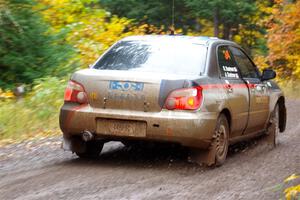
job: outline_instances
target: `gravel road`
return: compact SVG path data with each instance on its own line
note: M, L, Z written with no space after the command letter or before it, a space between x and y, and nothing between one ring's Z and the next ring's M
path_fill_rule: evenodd
M118 143L107 143L99 159L95 160L82 160L71 154L60 149L61 137L55 137L5 146L0 148L0 200L13 199L137 199L223 199L280 199L284 188L278 186L285 178L294 173L300 173L300 101L291 100L287 101L288 114L288 122L287 129L279 138L280 144L274 150L267 145L263 138L241 143L231 147L230 152L225 164L221 167L212 169L188 162L186 149L173 147L153 149L129 149ZM292 184L300 184L300 180L295 180Z

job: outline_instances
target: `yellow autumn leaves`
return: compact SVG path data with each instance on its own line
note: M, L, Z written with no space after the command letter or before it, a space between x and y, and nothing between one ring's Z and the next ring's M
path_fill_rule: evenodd
M269 50L269 54L264 61L265 62L276 70L281 79L293 80L294 81L300 79L300 11L300 1L296 1L292 4L285 3L285 1L281 0L277 0L276 3L271 11L271 14L269 18L266 23L268 27L267 40L267 46ZM263 63L261 58L259 59L260 63Z
M3 91L0 87L0 100L3 99L9 99L14 98L14 96L13 92L9 91Z
M148 25L145 25L137 27L132 25L132 21L128 19L115 16L111 16L111 14L100 7L96 0L40 0L36 8L36 9L40 10L45 20L51 24L52 31L56 32L60 32L64 31L67 32L66 38L66 42L75 47L78 51L77 57L73 58L81 61L83 68L91 64L110 46L116 41L126 36L132 35L143 34L148 29L155 28Z
M299 198L300 198L300 183L299 185L288 187L288 188L284 190L286 200L293 200ZM300 178L300 176L296 174L292 174L292 175L288 177L283 181L286 183L287 183L296 179Z

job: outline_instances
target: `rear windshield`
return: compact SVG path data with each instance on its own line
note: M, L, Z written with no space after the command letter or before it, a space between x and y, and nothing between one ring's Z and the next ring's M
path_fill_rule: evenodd
M95 69L110 70L124 70L148 72L168 73L177 74L182 74L199 75L204 70L207 48L203 45L185 41L179 41L171 40L169 41L150 42L148 41L122 41L113 46L94 66Z

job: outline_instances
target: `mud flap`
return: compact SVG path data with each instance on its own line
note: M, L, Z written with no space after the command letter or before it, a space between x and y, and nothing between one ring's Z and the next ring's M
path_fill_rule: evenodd
M63 138L62 145L61 143L61 148L66 151L71 151L71 141L67 139Z
M271 123L268 128L267 130L266 139L267 144L271 145L272 147L276 147L276 133L275 128L276 130L276 125L273 123Z
M196 163L200 165L203 164L204 164L210 167L216 164L216 143L214 142L212 142L211 147L210 145L209 149L203 150L205 149L198 149L194 148L190 149L190 157L191 161Z

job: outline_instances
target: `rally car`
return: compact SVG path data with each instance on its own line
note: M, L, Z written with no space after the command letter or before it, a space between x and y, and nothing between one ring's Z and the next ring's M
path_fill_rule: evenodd
M286 121L286 115L285 98L282 91L275 82L271 80L277 75L272 69L266 69L261 73L247 54L240 46L233 42L210 37L170 36L130 36L119 41L110 48L88 69L79 70L72 75L65 91L64 102L60 114L60 126L63 133L63 148L74 152L80 157L95 157L99 155L105 142L114 141L120 141L126 144L131 144L141 141L152 141L176 143L191 149L193 159L197 162L218 166L224 163L230 144L264 134L272 144L276 144L277 133L285 131Z

